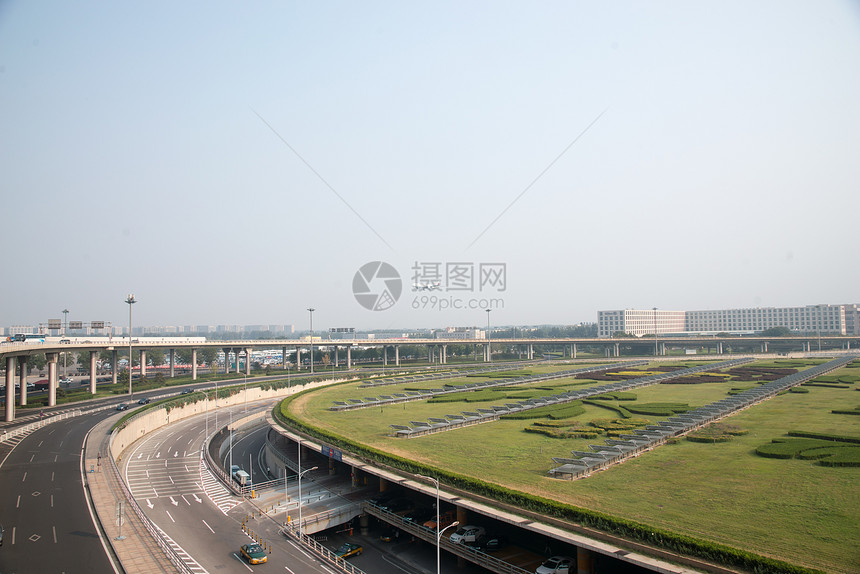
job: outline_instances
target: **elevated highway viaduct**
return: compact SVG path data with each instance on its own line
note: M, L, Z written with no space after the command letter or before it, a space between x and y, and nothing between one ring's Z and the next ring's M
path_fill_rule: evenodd
M44 354L47 360L48 384L48 406L55 406L59 372L58 363L61 354L65 352L89 353L90 393L96 393L96 361L101 352L110 352L112 384L117 384L119 351L127 349L131 354L136 349L140 354L140 375L145 377L147 370L146 353L148 349L159 349L167 352L170 378L176 376L176 349L191 350L191 377L196 381L198 374L198 350L215 349L236 357L235 363L225 360L225 373L234 368L236 373L241 373L239 356L244 355L244 373L250 376L251 351L261 349L281 349L284 358L291 349L296 357L296 369L302 370L302 352L313 353L314 348L325 347L334 351L334 366L340 365L339 349L345 350L346 368L352 368L352 348L357 347L383 348L383 366L389 363L388 350L392 349L394 366L401 366L400 350L404 346L422 346L426 348L428 363L447 364L449 345L471 345L482 350L483 362L492 361L492 348L521 349L527 359L534 359L535 347L561 349L564 356L574 359L582 348L600 349L606 357L620 357L625 350L633 354L666 354L667 347L714 350L717 355L740 348L762 352L811 352L815 350L850 349L860 347L860 336L833 336L745 337L674 337L661 340L628 338L539 338L459 339L352 339L307 341L291 339L242 340L228 342L181 338L94 338L81 341L47 337L44 342L29 341L0 344L0 369L5 368L5 421L12 422L15 416L15 379L17 374L19 391L18 406L27 405L26 378L28 359L33 354ZM314 372L314 362L310 361L310 373ZM283 369L291 364L283 360Z

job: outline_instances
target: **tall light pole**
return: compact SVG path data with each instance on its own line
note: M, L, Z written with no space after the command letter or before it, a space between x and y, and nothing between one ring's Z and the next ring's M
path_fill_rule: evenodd
M317 469L317 466L302 471L301 466L301 442L299 439L298 444L298 453L297 457L298 465L298 510L299 512L297 530L299 539L301 540L302 530L302 506L301 483L301 477L306 473Z
M658 355L658 339L657 316L657 308L653 307L654 328L655 346L655 360Z
M132 355L132 305L137 302L133 294L129 294L125 301L129 306L129 354L128 365L129 387L128 394L132 396L132 368L133 364Z
M440 561L440 542L442 533L446 530L459 524L460 523L456 521L440 531L440 490L439 481L436 479L431 477L420 475L415 475L419 478L433 482L436 488L436 538L437 560L437 574L440 574L441 570Z
M486 308L487 318L487 338L486 336L488 342L487 347L487 361L491 363L491 356L490 323L490 314L491 310Z
M64 309L62 312L64 315L63 338L67 338L67 330L68 322L67 318L69 311L68 309ZM68 352L63 352L64 360L64 369L63 376L67 378L67 362Z
M307 309L310 315L310 373L313 374L314 370L314 362L313 339L313 312L316 310L312 307Z

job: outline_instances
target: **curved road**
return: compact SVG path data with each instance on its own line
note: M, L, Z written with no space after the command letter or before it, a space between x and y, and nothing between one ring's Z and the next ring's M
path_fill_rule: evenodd
M108 410L55 422L32 432L11 450L4 448L0 464L0 517L4 530L3 548L0 552L0 572L7 574L35 572L44 573L60 573L82 571L97 573L119 572L108 558L105 544L97 531L86 500L82 476L82 451L85 438L90 429L101 420L115 413Z

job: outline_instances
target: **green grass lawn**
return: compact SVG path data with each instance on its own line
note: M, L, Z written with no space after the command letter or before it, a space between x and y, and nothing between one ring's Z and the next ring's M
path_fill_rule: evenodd
M750 432L725 443L706 444L680 440L578 481L565 481L547 477L554 456L569 456L570 450L588 450L588 444L602 444L604 439L557 439L522 431L533 421L503 420L413 439L391 438L388 426L472 410L482 403L430 403L424 401L338 413L327 410L333 400L399 392L394 388L357 390L354 384L325 388L294 402L291 407L311 423L372 446L416 460L542 496L710 540L828 572L857 572L860 554L860 468L832 468L816 465L814 461L769 459L754 455L755 448L793 430L860 436L860 417L832 414L831 409L852 409L860 405L860 382L847 389L813 387L808 394L784 394L732 416L726 421ZM720 399L733 387L753 386L751 382L735 381L689 385L657 385L633 390L638 402L677 402L697 407ZM617 418L611 410L585 404L585 412L571 420L587 423L597 418ZM569 379L552 383L559 386L585 384L589 381ZM834 374L856 373L857 369L847 369ZM503 392L523 392L521 386ZM624 406L629 401L609 401Z

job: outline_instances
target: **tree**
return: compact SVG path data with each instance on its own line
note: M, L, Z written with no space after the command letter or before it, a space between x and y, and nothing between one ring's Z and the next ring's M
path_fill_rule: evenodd
M763 336L772 337L785 337L791 335L791 330L783 326L777 326L764 330L762 333Z
M165 364L165 356L164 351L160 348L154 348L148 350L147 355L147 360L155 367L157 367Z

